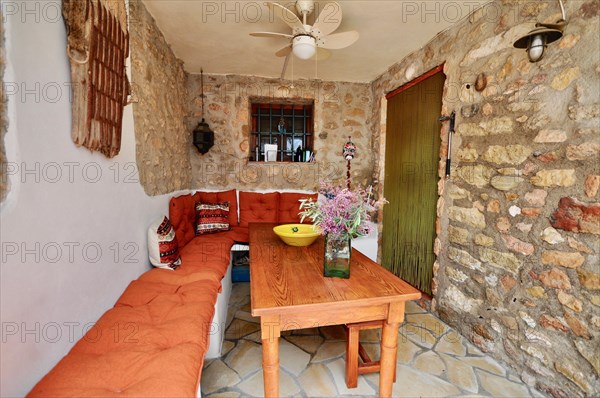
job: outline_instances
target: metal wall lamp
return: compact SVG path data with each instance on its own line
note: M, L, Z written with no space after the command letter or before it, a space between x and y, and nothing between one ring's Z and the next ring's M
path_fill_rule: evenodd
M198 150L202 155L206 154L214 144L214 132L210 129L209 124L205 122L204 115L204 104L205 100L203 80L203 71L201 68L201 88L202 110L202 118L197 127L193 131L193 144Z
M526 49L527 51L530 62L536 62L542 59L545 49L548 44L558 40L563 36L563 32L566 25L567 24L564 6L562 0L558 0L562 14L562 19L553 24L536 23L535 28L517 40L513 45L515 48Z

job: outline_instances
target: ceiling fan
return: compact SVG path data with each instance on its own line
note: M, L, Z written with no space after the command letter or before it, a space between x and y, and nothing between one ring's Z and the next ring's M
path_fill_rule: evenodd
M316 54L318 60L327 59L330 55L329 50L341 49L349 46L358 40L359 34L356 30L332 34L341 25L342 11L338 2L328 2L316 18L312 26L307 24L307 16L314 12L316 3L312 0L297 0L294 7L301 16L302 20L291 10L276 2L266 2L272 14L284 21L292 30L291 34L272 32L255 32L249 34L256 37L283 38L289 40L289 44L274 53L279 57L287 57L292 53L299 58L304 60L312 58Z

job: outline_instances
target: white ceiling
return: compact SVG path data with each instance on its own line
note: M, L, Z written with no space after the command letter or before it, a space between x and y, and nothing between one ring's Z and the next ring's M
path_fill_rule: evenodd
M251 75L280 78L285 58L276 57L274 53L289 42L284 39L251 37L248 33L263 31L279 32L288 34L292 31L284 22L271 15L264 0L256 1L240 0L236 1L172 0L144 0L145 5L154 18L177 57L183 60L187 73L200 73L201 67L205 73ZM424 45L438 33L466 17L478 5L482 6L489 1L471 1L340 0L343 13L342 23L335 33L356 29L360 34L359 40L351 46L340 50L332 50L332 57L315 65L314 59L305 61L291 56L285 78L294 78L316 78L329 81L371 82L393 64ZM286 0L279 2L294 11L294 0ZM316 1L316 10L322 10L327 1ZM308 18L311 25L316 12Z

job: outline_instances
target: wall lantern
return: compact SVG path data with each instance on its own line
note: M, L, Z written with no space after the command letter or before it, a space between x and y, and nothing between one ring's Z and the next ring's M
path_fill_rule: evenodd
M201 88L202 110L202 119L199 123L197 127L193 131L193 144L198 150L203 155L207 153L214 144L214 132L210 129L209 124L205 122L204 115L204 106L205 98L203 86L203 71L201 68Z
M527 51L530 62L538 62L543 56L546 46L551 43L560 39L563 35L563 31L567 23L566 20L566 16L562 0L559 0L559 4L562 12L562 18L554 24L549 24L537 23L535 28L514 42L514 48L526 49Z

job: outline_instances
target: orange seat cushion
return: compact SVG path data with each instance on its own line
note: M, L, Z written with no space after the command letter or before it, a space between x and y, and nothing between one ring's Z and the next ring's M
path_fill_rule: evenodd
M207 203L213 204L216 203L229 202L229 223L231 227L238 226L238 205L236 191L235 189L231 189L233 190L218 192L205 192L199 191L194 194L194 198L196 202Z
M300 223L301 218L299 214L300 210L299 208L301 199L311 199L316 202L318 194L289 193L280 193L278 211L278 222L282 224L291 223ZM311 218L306 218L303 223L312 223Z
M195 220L196 216L195 207L195 198L190 194L189 194L171 198L169 206L169 218L174 229L178 244L180 250L195 237Z
M253 192L240 192L240 227L248 227L249 223L263 223L267 222L274 223L278 222L278 216L279 194L278 192L264 194Z

